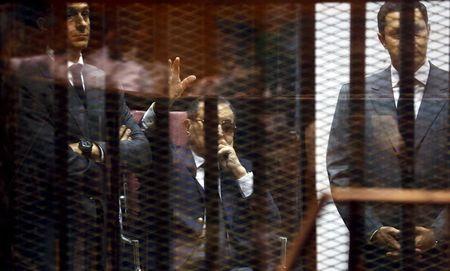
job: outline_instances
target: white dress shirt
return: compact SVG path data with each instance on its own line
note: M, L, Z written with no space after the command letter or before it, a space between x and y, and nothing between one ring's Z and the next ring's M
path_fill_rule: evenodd
M69 60L67 63L68 73L68 78L69 82L73 87L73 76L71 70L70 72L70 67L74 65L75 64L79 64L84 65L84 61L81 52L79 58L76 63ZM105 156L104 151L97 143L93 142L99 149L100 151L100 162L104 162L104 160ZM84 91L86 91L85 86L84 80L83 73L81 73L81 77L82 87ZM47 49L47 51L49 55L52 59L54 59L53 52L52 53L51 49Z
M419 83L415 83L414 90L414 109L415 117L417 117L421 103L424 93L425 88L428 78L430 70L430 64L427 59L424 64L415 72L414 77ZM399 83L400 79L399 77L399 73L391 64L391 80L395 104L397 106L400 94L400 90Z
M428 78L430 70L430 64L428 58L423 65L415 72L414 77L420 84L415 83L414 90L414 109L415 117L417 117L420 107L424 93L425 88ZM391 64L391 81L395 103L396 108L397 106L400 94L400 90L399 83L400 79L399 77L399 73ZM380 229L376 229L371 235L369 239L370 243L372 241L374 236L378 231Z
M248 171L245 175L237 180L241 191L242 196L245 198L249 197L253 192L253 173ZM192 153L196 167L196 175L195 177L197 181L204 190L204 188L205 168L202 166L206 160L192 151ZM219 196L221 197L220 181L219 184Z
M68 73L68 79L71 85L72 87L73 85L73 76L71 70L70 72L70 67L74 65L75 64L79 64L84 65L84 61L81 52L79 58L77 62L68 61L67 63ZM85 87L83 73L81 73L81 77L82 85L84 91L86 90Z

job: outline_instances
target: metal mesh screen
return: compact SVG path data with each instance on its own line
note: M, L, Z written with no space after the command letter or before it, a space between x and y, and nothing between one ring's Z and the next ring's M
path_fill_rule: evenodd
M97 1L89 4L89 14L71 10L71 2L54 2L52 6L11 3L0 5L1 37L1 111L2 131L1 191L2 270L401 270L448 270L448 179L449 1L425 1L430 29L422 28L429 37L427 55L428 65L423 82L415 83L412 54L420 49L420 27L403 18L395 17L402 25L392 39L416 41L416 47L390 43L378 35L377 17L382 3L365 1L272 1L252 1L248 3L199 1L189 3L137 2L116 1L109 3ZM90 26L89 45L82 50L83 63L80 86L70 65L72 45L70 21L76 22L76 33L85 33ZM171 99L171 69L176 57L181 59L181 80L192 74L198 78L185 86L184 96ZM392 45L399 50L398 76L390 71ZM398 198L398 190L371 191L364 188L424 189ZM380 238L389 235L403 248L385 247ZM418 88L422 90L420 109L414 114L415 99ZM419 197L428 191L437 193L427 202ZM404 110L396 107L405 93L407 97ZM360 188L352 194L338 188ZM395 227L388 235L381 227ZM406 3L401 13L407 15Z

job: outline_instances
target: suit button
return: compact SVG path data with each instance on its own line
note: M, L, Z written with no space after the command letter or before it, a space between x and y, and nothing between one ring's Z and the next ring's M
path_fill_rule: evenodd
M201 224L202 224L204 220L203 217L198 217L197 220L198 223Z

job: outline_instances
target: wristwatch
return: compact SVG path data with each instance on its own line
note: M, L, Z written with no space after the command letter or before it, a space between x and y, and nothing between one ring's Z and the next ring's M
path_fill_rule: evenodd
M86 139L81 139L78 145L79 149L81 150L82 154L88 158L91 156L93 144L92 142Z

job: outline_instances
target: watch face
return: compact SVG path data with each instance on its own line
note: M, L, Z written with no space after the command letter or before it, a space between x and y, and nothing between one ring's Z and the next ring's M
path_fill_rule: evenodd
M92 150L93 144L91 141L87 140L81 140L79 143L79 147L82 152L82 153L86 154L90 154Z
M93 148L92 147L92 142L86 140L82 140L81 143L82 148L87 149Z

